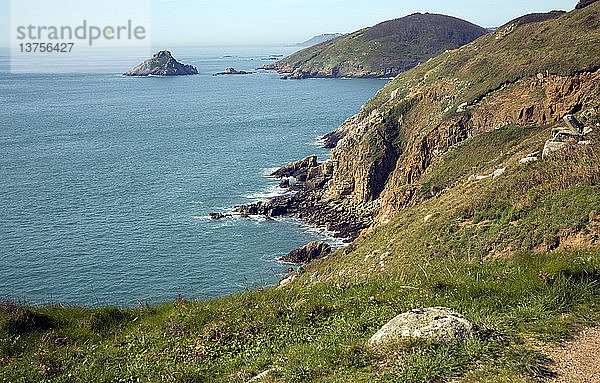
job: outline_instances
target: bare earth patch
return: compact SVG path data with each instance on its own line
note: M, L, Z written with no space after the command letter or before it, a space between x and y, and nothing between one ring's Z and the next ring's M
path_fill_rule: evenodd
M556 364L551 369L557 373L557 378L547 380L553 383L600 383L600 326L593 328L587 328L580 332L574 339L563 346L552 351L549 356Z

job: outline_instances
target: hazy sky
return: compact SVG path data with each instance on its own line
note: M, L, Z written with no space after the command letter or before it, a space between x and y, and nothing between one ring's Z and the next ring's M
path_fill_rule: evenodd
M293 43L302 41L317 34L331 32L350 32L386 20L404 16L416 12L435 12L459 17L485 27L501 25L513 18L530 12L545 12L555 9L572 10L578 0L420 0L416 1L382 0L253 0L149 0L152 7L152 21L151 25L152 45L176 46L181 45L233 45ZM0 45L7 46L10 32L10 0L0 0Z

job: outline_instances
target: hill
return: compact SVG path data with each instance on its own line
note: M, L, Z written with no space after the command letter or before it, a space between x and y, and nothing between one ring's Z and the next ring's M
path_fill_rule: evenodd
M266 69L274 69L282 73L293 73L291 78L328 77L392 77L448 49L453 49L463 45L486 33L486 30L468 22L452 17L434 14L422 14L418 13L401 18L387 21L322 43L295 53L281 61L265 66Z
M364 229L352 244L302 267L274 288L257 287L246 292L214 300L188 301L182 297L170 304L132 308L30 307L9 302L0 305L0 381L120 381L309 382L540 382L557 375L549 352L583 327L597 325L600 320L600 101L600 2L554 17L530 17L526 23L513 21L468 45L443 54L395 78L336 131L332 160L319 164L312 158L281 169L278 175L294 171L302 187L294 201L280 198L253 208L270 215L295 214L310 221L332 225L356 216ZM412 308L449 306L473 322L476 334L464 343L404 341L374 351L365 342L393 317ZM560 150L541 156L549 142L563 142Z
M298 46L308 47L339 37L345 35L342 33L325 33L327 34L323 34L315 36L301 43L295 44Z

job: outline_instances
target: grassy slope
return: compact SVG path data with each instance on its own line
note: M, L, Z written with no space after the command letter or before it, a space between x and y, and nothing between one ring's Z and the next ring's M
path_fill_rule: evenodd
M467 34L474 38L485 33L483 29L467 22L441 15L411 15L401 19L382 23L370 28L366 28L302 50L276 63L276 67L281 68L286 67L294 69L300 67L306 70L327 72L334 68L340 68L343 74L350 74L343 71L356 71L356 66L361 66L366 73L373 72L382 72L387 68L392 67L409 68L448 49L452 49L467 41L458 30L463 27ZM422 35L415 34L414 29L419 29ZM390 29L390 23L397 23ZM427 22L432 25L426 27Z
M570 150L550 160L519 166L518 160L538 148L549 137L550 127L508 126L466 141L441 157L421 180L422 192L437 196L397 214L391 222L372 231L365 239L310 265L290 288L253 291L216 300L199 302L180 301L155 307L131 309L105 308L0 306L0 381L197 381L243 381L268 368L278 369L263 381L365 382L369 381L436 382L458 378L467 382L524 382L550 373L542 351L553 343L567 338L575 325L596 323L600 316L600 249L597 244L600 228L596 212L600 212L600 147L598 142ZM569 23L596 22L598 3L566 19L548 20L556 30L557 54L542 44L544 55L526 58L514 54L515 70L505 66L489 77L494 68L484 64L486 55L510 55L510 43L492 41L501 48L497 53L482 43L483 56L471 57L468 50L442 56L402 76L391 84L407 83L441 64L446 74L472 80L474 85L460 97L473 99L524 72L546 69L550 64L557 71L597 65L598 50L570 50L569 46L583 40L569 33ZM407 344L383 354L369 353L363 343L382 325L402 311L416 307L439 305L456 308L479 327L477 338L462 346ZM495 179L469 181L469 174L485 174L508 165L506 173ZM598 38L596 28L584 36L588 42ZM512 33L537 33L528 25ZM390 86L377 95L389 100ZM468 58L462 65L451 65L463 55Z
M510 23L457 50L444 53L428 62L398 76L365 105L363 111L366 115L376 108L391 108L395 103L386 103L394 90L399 89L400 95L408 95L412 88L426 87L445 79L458 79L465 85L456 99L452 100L454 108L464 102L471 103L493 90L498 89L504 84L511 83L519 79L542 73L565 75L598 69L600 53L600 3L595 3L585 8L565 14L557 18L538 23L532 23L521 25Z
M600 171L599 147L578 148L554 159L525 166L514 166L514 161L537 145L536 136L548 133L548 129L511 127L490 133L486 139L468 141L441 160L438 170L457 163L465 164L457 175L457 184L442 195L405 211L361 242L309 266L296 285L288 289L266 289L204 302L181 302L139 309L46 307L33 308L5 305L0 311L0 380L115 381L243 381L271 367L281 368L265 381L314 382L373 381L433 382L462 376L465 381L527 381L528 377L548 374L548 365L540 351L550 343L567 338L574 324L591 324L600 313L600 249L532 251L547 243L554 243L561 230L570 229L582 232L590 230L589 211L600 211L600 197L597 184ZM365 340L390 318L409 308L440 305L452 307L467 315L480 329L477 337L464 346L409 344L388 354L371 354L363 346ZM504 138L511 150L482 164L476 154L487 141ZM481 174L507 164L512 165L503 176L493 180L467 181L465 176L478 168ZM490 245L512 246L512 255L491 252ZM423 216L434 213L433 217L423 225ZM66 338L65 347L56 338Z

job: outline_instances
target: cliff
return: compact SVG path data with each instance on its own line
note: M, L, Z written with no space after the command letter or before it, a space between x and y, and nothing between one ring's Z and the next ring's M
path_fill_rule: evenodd
M189 75L199 74L195 66L179 63L169 51L164 50L156 53L152 58L147 60L122 75L127 76L166 76Z
M266 69L274 69L281 73L292 73L291 78L330 77L393 77L446 50L456 48L469 42L486 33L484 29L468 22L452 17L434 14L422 14L418 13L401 18L387 21L322 43L300 51L282 60L264 67Z
M585 110L598 102L600 78L598 59L600 55L600 4L595 3L568 13L553 12L545 15L528 15L512 21L493 32L457 49L449 51L395 78L362 107L360 113L350 118L335 131L326 136L326 143L333 148L331 160L307 170L309 181L306 187L294 197L288 213L304 216L297 208L309 200L321 213L316 217L310 213L305 217L310 222L320 224L325 223L338 230L343 217L363 217L359 221L362 228L388 221L399 210L440 194L459 179L460 174L448 175L442 180L433 177L441 158L465 141L509 125L546 127L560 122L563 116ZM278 213L287 211L280 206ZM356 223L351 231L356 231Z

